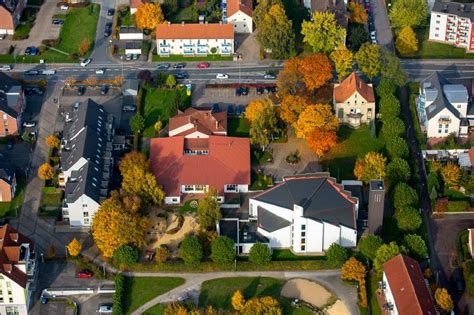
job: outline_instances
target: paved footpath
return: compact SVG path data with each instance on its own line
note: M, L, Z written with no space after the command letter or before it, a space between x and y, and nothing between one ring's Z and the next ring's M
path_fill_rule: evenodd
M286 279L297 278L304 278L315 281L330 289L349 309L351 314L359 314L357 306L357 290L355 286L344 285L340 278L340 272L337 270L327 270L325 271L288 271L248 272L224 272L202 273L162 273L140 272L124 272L125 276L146 277L180 277L185 279L185 283L149 301L132 313L132 315L137 315L141 314L148 309L157 304L170 302L175 300L184 293L192 291L199 292L202 284L205 281L213 279L231 277L269 277Z

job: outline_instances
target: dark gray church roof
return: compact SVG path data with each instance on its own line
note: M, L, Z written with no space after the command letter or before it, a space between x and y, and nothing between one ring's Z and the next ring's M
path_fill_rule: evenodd
M266 191L253 199L288 209L293 211L295 205L302 207L304 217L319 221L324 221L333 224L356 228L355 210L356 198L352 197L350 192L343 190L342 186L337 184L333 178L330 178L328 173L320 173L316 174L285 178L284 182ZM274 222L270 223L266 222L270 226L278 226L282 223ZM265 215L262 219L271 221L273 219Z
M17 81L5 74L0 72L0 111L2 111L13 118L17 118L19 112L15 108L16 104L17 106L19 96L14 94L21 92L21 86Z
M259 206L258 209L258 226L263 229L269 232L273 232L279 230L283 228L291 225L291 222L285 219L270 212Z

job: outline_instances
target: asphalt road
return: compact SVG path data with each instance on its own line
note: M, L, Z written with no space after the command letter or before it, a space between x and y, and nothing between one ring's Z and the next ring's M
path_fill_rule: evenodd
M107 16L108 9L115 8L115 0L102 0L94 2L100 3L101 7L99 16L99 20L97 25L97 29L94 50L90 57L97 63L104 63L113 62L109 56L107 49L108 49L110 37L104 37L105 25L108 22L113 22L113 16Z

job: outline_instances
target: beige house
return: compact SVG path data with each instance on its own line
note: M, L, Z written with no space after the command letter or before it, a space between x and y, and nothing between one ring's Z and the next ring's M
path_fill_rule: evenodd
M356 128L360 126L360 124L369 123L375 118L375 98L372 84L367 84L354 72L339 84L335 84L333 94L333 104L336 115L341 123L345 123Z

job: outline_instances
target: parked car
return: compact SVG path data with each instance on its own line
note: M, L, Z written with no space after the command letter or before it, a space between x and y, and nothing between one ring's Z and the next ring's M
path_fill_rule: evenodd
M31 47L31 50L30 55L35 56L39 54L39 49L35 47Z
M14 142L11 140L9 140L6 145L7 150L12 150L14 146Z
M122 107L122 111L125 112L135 112L136 110L136 106L132 105L125 105Z
M214 105L213 103L212 110L213 113L220 112L220 107L218 103L215 103Z
M25 127L34 127L36 126L36 122L24 122L23 125Z
M258 86L260 87L256 87L256 94L259 95L263 94L264 92L264 87Z
M229 75L220 73L216 75L216 79L228 79L229 77Z
M133 54L132 57L133 60L138 60L139 58L139 54Z
M189 76L187 72L181 71L182 72L178 72L174 74L175 79L183 80L184 79L188 78Z
M111 9L108 9L107 14L107 16L113 16L115 11L113 8L109 8Z
M242 109L240 105L237 105L235 109L235 115L237 116L241 116L242 114Z
M236 96L241 96L242 94L242 88L241 87L237 87L235 91Z
M132 54L126 54L125 59L127 61L131 61L132 59Z
M228 105L227 108L227 113L230 117L231 116L234 114L234 109L233 105Z
M25 50L24 54L26 55L30 55L31 53L31 47L27 47Z
M196 67L201 69L205 68L209 68L210 66L211 65L207 62L201 62L203 63L199 63Z
M10 65L4 65L0 66L0 71L10 71L14 68Z
M186 64L184 63L176 63L178 64L174 64L173 68L176 69L181 69L185 68Z
M25 75L30 76L34 76L39 75L39 71L35 70L28 70L30 71L27 71L26 70Z
M105 29L104 33L104 37L107 37L111 35L111 30L109 29Z
M52 22L53 25L60 25L64 24L64 20L60 19L53 19Z
M85 67L90 64L92 60L89 58L82 60L80 64L82 67Z
M40 300L41 304L47 304L48 302L48 298L44 296L41 296Z
M242 90L242 95L246 96L247 95L249 94L249 88L247 87L243 87Z
M37 87L33 87L31 91L36 94L40 96L44 94L44 92L41 88Z
M270 73L266 73L265 75L264 73L264 79L276 79L276 76L274 74Z
M78 95L81 96L85 93L86 88L84 86L80 86L79 88L78 86Z
M63 10L68 10L69 9L69 5L65 4L61 5L60 9Z
M93 277L93 273L91 271L87 270L82 270L78 272L77 275L78 278L91 278Z
M102 95L108 94L107 93L109 89L110 88L106 85L102 85L101 88L100 92L101 94Z
M105 71L104 69L98 69L94 72L99 75L103 75Z
M101 304L97 310L98 313L103 314L112 313L112 304Z
M170 68L170 64L168 63L161 63L163 64L158 64L156 68L158 70L168 70Z

